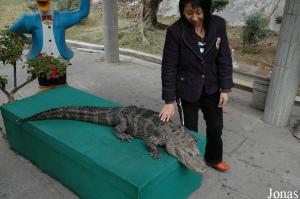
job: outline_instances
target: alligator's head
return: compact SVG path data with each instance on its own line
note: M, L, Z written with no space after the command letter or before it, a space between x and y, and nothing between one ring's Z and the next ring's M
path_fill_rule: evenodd
M174 156L183 164L190 169L202 175L206 172L205 161L204 163L203 157L200 156L200 152L198 148L198 144L196 140L190 136L188 130L185 128L184 128L177 129L181 132L180 133L176 134L175 132L176 136L172 136L173 139L173 137L177 139L175 139L167 141L166 145L166 149L168 153Z

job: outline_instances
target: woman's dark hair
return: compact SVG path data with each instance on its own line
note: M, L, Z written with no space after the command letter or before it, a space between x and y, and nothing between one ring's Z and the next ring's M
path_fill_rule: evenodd
M209 27L209 21L210 23L212 13L211 10L212 10L211 8L212 0L180 0L179 3L179 9L181 17L185 19L184 13L184 9L187 4L190 2L193 8L200 7L201 7L204 13L204 28L207 32Z

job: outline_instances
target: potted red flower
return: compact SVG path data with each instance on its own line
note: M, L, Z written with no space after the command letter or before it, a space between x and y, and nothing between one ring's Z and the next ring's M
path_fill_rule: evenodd
M34 59L31 59L27 61L27 72L34 76L38 78L39 84L41 86L58 85L67 83L66 82L66 74L67 64L65 60L44 54L45 53L40 53L38 57Z

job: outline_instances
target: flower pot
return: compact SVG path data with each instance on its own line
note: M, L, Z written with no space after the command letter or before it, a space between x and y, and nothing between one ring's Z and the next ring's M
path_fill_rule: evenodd
M45 77L38 77L38 81L40 86L46 86L55 85L59 85L66 84L66 75L62 75L64 76L60 76L59 78L48 79Z

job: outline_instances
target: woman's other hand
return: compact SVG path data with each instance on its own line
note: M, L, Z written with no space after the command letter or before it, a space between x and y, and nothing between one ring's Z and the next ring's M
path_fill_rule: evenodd
M219 108L223 108L226 104L227 103L229 98L229 94L227 93L221 92L220 97L220 98L218 106Z
M175 101L171 103L169 103L164 105L159 115L159 116L161 120L161 121L166 122L167 122L172 118L175 113L176 109L176 103Z

